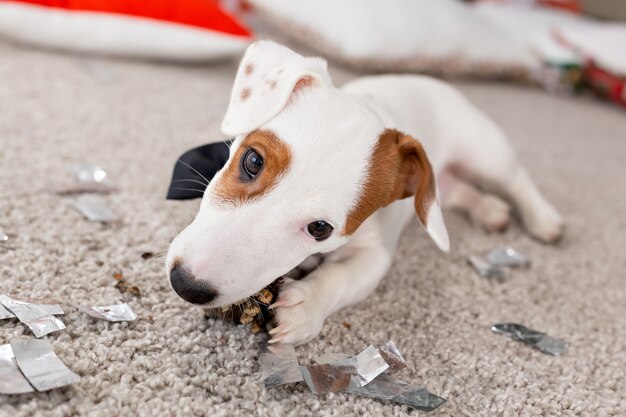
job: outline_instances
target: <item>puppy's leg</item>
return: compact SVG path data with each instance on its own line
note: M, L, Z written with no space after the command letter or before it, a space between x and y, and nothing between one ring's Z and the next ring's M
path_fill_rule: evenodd
M561 217L555 208L545 199L515 155L512 149L502 133L494 126L489 135L483 139L481 146L475 146L467 150L467 156L458 162L458 167L464 177L479 184L482 188L500 195L511 201L518 211L527 229L532 236L546 243L556 242L561 238L564 226Z
M278 326L270 331L272 338L270 343L276 342L302 344L316 337L321 331L324 321L329 315L346 306L362 300L374 290L388 269L391 263L391 257L390 252L380 247L361 247L347 249L348 256L342 259L334 260L330 257L317 269L300 281L291 281L282 288L277 302L272 306L277 316Z
M511 177L501 183L504 193L515 202L520 212L522 218L527 228L531 235L538 239L548 243L553 243L557 241L562 237L564 226L562 218L554 207L548 202L547 202L523 167L519 166L511 172Z
M487 231L492 232L504 231L510 222L510 205L498 197L481 192L474 186L448 173L442 181L442 195L441 195L443 207L458 210L465 213L477 224Z

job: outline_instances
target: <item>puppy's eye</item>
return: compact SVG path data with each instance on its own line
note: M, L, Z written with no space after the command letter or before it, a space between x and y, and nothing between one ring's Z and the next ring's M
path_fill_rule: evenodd
M262 157L255 149L251 148L244 155L242 162L242 166L243 170L247 176L251 179L255 177L261 170L263 166L264 161Z
M331 225L326 222L321 220L317 220L308 224L305 229L305 231L309 236L313 238L317 241L322 241L328 238L332 234L333 228Z

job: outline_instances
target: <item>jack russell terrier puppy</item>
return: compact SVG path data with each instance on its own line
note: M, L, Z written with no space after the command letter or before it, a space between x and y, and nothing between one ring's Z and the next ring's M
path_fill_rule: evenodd
M359 78L340 89L333 86L324 59L302 56L283 46L262 40L249 46L238 70L221 131L235 137L227 163L207 186L196 219L173 240L165 264L173 289L185 300L207 307L223 306L245 299L316 254L324 254L324 262L301 281L290 280L281 289L278 299L272 306L279 324L270 330L271 342L303 344L319 334L326 317L344 307L362 300L373 291L389 269L403 228L415 216L441 250L449 251L449 241L440 206L463 210L476 222L489 231L501 230L509 223L510 204L514 205L529 233L543 242L554 242L562 236L563 224L558 212L543 197L516 156L504 133L456 90L442 81L418 75L388 75Z

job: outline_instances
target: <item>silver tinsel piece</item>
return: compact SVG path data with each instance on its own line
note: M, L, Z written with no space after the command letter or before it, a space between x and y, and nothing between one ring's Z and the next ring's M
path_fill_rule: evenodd
M126 321L132 321L136 319L136 315L127 303L123 303L121 304L102 306L83 306L74 304L75 307L81 311L93 317L113 322Z
M0 394L17 394L34 392L34 388L30 385L28 381L20 371L18 367L10 344L0 345Z
M268 344L265 340L259 344L259 358L261 365L262 376L265 386L271 386L299 382L303 380L294 346L289 344Z
M24 322L51 315L61 315L65 313L56 300L48 298L29 298L13 296L2 294L0 297L0 303L14 314L20 321Z
M351 380L350 387L362 387L370 382L389 368L389 364L384 360L378 349L371 345L358 354L358 355L333 363L334 366L350 366L354 368L354 371Z
M526 267L530 266L530 262L529 258L511 247L498 247L493 250L487 255L486 260L489 264L497 267L501 266L510 267Z
M32 330L36 337L41 337L52 332L65 329L64 323L53 315L64 314L63 310L56 300L46 298L34 299L11 296L4 294L0 296L0 302L3 306L17 317L20 321L28 326ZM4 315L0 310L0 316Z
M353 357L340 353L327 353L316 359L317 365L305 366L300 367L304 380L313 393L318 394L342 391L375 399L386 400L405 405L415 409L427 412L433 410L443 404L446 400L429 392L425 388L413 386L389 375L386 371L399 370L407 366L396 345L391 341L379 349L369 346L359 354Z
M557 356L565 352L567 348L565 342L562 340L554 338L543 333L528 328L520 324L514 323L500 323L492 326L492 331L499 334L503 334L508 336L512 339L528 345L544 353Z
M333 364L323 364L319 365L300 366L301 375L309 388L314 394L320 394L336 392L345 390L350 387L352 378L355 371L354 366Z
M414 409L426 412L432 411L447 401L445 399L433 394L424 388L413 386L403 381L386 374L382 374L367 385L357 388L350 388L348 392L374 399L387 400L397 403L406 405Z
M103 183L105 184L109 182L106 171L98 166L86 163L76 163L71 166L71 169L74 176L76 182L83 183Z
M0 319L16 318L15 317L15 315L4 307L0 302Z
M66 327L64 323L59 319L51 315L23 322L25 324L30 328L34 335L38 338L53 332L65 329Z
M505 275L503 270L497 266L492 265L478 256L471 255L467 259L468 263L472 266L479 275L485 278L493 278L499 280L503 280Z
M99 196L91 194L83 194L73 201L68 203L82 214L89 220L95 222L101 222L103 223L116 221L118 218L116 214L108 207L104 199Z
M49 343L45 340L40 340L30 339L11 342L11 345L15 358L17 364L24 375L37 391L46 391L75 383L79 381L80 377L73 372L57 357Z
M407 366L405 359L402 356L397 347L393 341L388 341L383 347L379 348L380 353L383 358L388 365L389 363L389 371L397 371L406 368Z

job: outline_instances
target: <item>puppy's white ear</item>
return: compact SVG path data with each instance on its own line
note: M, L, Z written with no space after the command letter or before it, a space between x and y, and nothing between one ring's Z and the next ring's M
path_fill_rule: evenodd
M299 89L320 86L327 87L332 85L325 60L312 57L306 58L281 45L268 41L259 41L249 46L240 64L235 80L228 109L225 116L221 127L224 134L234 136L247 133L258 128L276 116L287 104L294 91Z

